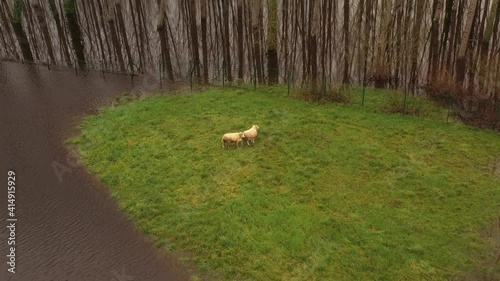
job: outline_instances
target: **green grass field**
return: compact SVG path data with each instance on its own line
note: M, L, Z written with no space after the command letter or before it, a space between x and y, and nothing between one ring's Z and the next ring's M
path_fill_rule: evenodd
M466 275L473 270L499 273L499 265L482 268L482 261L492 259L488 244L480 232L500 216L499 178L491 170L491 162L500 160L500 137L494 133L465 126L457 122L446 123L446 109L440 109L427 101L417 100L425 114L415 117L384 113L388 98L384 91L368 90L365 107L360 106L360 90L354 89L351 104L317 104L305 102L286 96L286 88L261 88L257 91L233 88L211 88L202 93L152 97L101 110L98 115L86 117L80 125L80 134L68 142L78 145L84 163L109 189L122 208L143 232L153 237L157 246L166 250L189 252L202 277L232 280L437 280ZM262 128L254 146L224 149L220 146L223 133L242 131L249 128L256 123Z

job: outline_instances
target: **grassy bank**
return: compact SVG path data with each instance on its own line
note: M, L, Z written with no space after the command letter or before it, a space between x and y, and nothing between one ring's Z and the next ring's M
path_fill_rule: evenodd
M143 232L154 237L158 246L170 250L180 249L194 254L193 262L202 270L226 279L251 280L362 280L443 279L467 273L485 258L487 245L479 232L500 215L499 179L489 171L489 164L500 157L500 137L494 133L446 122L446 111L420 100L426 117L411 117L385 113L389 101L382 91L369 90L364 108L358 105L321 105L303 102L286 96L286 90L263 88L256 92L230 88L208 90L202 94L153 97L104 110L83 120L80 135L70 141L78 145L85 164L108 186L122 208ZM252 124L258 124L262 130L253 147L222 149L220 139L223 133L248 129ZM359 104L360 92L355 90L352 98L353 104Z

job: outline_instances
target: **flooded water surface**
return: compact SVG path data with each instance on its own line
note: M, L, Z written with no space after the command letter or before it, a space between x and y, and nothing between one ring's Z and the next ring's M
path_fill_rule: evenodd
M73 158L68 156L68 150L64 145L79 117L122 92L132 90L131 77L107 74L104 80L102 74L97 72L75 74L74 70L68 69L48 70L47 67L7 62L0 62L0 166L4 184L7 180L7 171L12 170L16 173L16 253L16 274L7 272L8 241L0 241L2 269L0 273L0 280L108 280L124 281L129 280L186 280L187 275L174 260L163 256L144 238L118 209L117 203L112 200L104 187L100 184L81 166L76 164ZM0 191L2 224L0 237L7 237L7 189L6 184Z

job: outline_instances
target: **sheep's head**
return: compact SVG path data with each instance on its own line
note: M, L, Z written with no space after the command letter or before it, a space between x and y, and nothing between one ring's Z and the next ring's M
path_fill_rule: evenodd
M242 132L237 133L239 134L239 135L242 139L246 138L245 134Z
M259 128L259 126L257 125L253 125L253 129L254 127L257 131Z

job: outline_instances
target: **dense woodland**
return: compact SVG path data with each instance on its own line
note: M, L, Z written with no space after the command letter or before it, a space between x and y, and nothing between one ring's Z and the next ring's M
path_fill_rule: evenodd
M500 94L500 0L308 0L39 0L3 0L0 4L0 56L6 59L121 72L157 75L160 70L164 79L173 81L185 78L191 72L200 84L220 81L222 72L229 82L250 82L255 76L258 83L286 82L290 78L295 85L310 85L315 92L318 84L325 80L332 84L359 84L365 81L379 87L422 89L438 98L452 95L458 100L473 101L485 111L495 114Z

